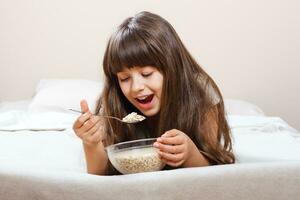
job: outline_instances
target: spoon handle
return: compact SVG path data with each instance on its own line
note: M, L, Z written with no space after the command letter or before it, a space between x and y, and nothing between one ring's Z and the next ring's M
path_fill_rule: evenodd
M122 120L119 118L111 116L107 116L101 115L96 114L96 116L100 116L101 117L114 119L124 123L128 123L130 122L126 122ZM78 110L72 109L68 109L68 110L79 113L83 114L84 113Z

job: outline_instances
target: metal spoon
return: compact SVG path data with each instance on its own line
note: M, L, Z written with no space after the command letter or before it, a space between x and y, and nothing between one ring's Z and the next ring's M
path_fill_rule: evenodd
M145 118L145 117L141 115L137 115L139 114L132 112L134 113L131 113L126 116L122 119L121 119L117 117L111 116L97 115L95 116L99 116L101 117L114 119L124 123L132 124L140 122L144 120ZM67 109L74 112L81 113L83 114L84 113L78 110L72 109Z

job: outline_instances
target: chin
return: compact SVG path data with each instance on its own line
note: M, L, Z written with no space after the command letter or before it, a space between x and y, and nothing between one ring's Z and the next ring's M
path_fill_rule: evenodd
M140 111L142 112L144 116L149 117L151 117L157 115L159 113L159 109L153 109L145 111Z
M149 117L155 116L157 114L155 113L144 113L143 112L144 116Z

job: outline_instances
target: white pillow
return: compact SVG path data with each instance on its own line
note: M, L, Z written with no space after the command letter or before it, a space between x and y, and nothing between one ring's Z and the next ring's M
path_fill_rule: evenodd
M95 81L80 79L42 79L38 84L36 89L36 93L29 107L29 111L32 112L58 111L65 111L68 109L73 109L80 110L80 102L82 99L86 99L91 111L94 112L95 110L97 101L102 91L103 85L102 81Z
M224 102L225 106L225 110L228 115L239 115L256 116L265 116L265 115L261 108L249 102L241 100L233 99L225 99Z

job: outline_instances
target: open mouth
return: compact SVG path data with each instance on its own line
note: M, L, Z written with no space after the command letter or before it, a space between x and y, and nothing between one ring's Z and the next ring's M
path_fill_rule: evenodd
M137 101L142 104L146 104L151 102L154 96L154 94L153 94L151 95L150 95L146 97L143 99L136 98Z

